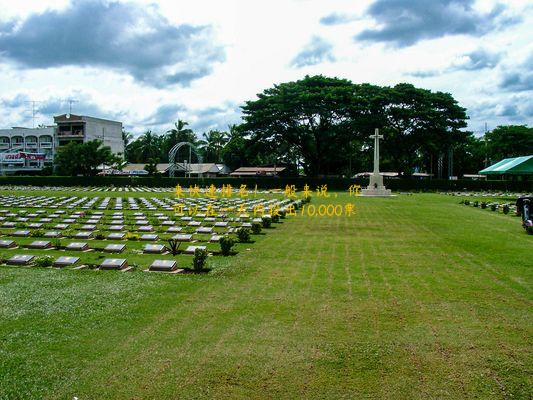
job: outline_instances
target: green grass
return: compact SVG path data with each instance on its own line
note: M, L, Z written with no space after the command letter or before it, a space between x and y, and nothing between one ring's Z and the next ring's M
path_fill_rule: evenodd
M401 196L389 199L350 199L344 194L324 200L314 199L312 204L356 202L357 214L351 217L294 217L277 226L275 230L232 258L213 257L216 272L205 276L189 276L0 267L0 399L78 399L259 398L388 398L392 399L465 398L531 398L532 389L532 260L533 236L525 235L518 218L458 204L459 198L439 195Z

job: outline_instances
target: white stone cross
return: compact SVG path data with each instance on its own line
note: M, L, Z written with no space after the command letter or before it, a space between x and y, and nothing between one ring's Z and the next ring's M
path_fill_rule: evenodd
M385 136L379 134L379 129L377 128L376 127L374 135L371 135L370 138L374 138L374 174L379 174L379 139L383 139L384 137Z

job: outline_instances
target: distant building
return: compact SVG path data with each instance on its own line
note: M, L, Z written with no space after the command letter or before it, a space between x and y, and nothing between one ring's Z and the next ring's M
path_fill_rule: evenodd
M222 164L209 163L193 164L179 165L176 171L176 176L188 176L189 174L194 177L200 175L204 177L215 177L228 175L231 170L226 165ZM144 175L148 173L144 170L147 164L132 163L125 166L122 170L123 173L130 175ZM161 174L167 174L170 166L170 163L158 163L156 167L157 172Z
M80 116L72 114L64 114L53 118L56 124L57 142L58 146L62 146L72 141L81 142L87 142L93 140L98 140L102 141L104 146L109 146L113 153L124 153L124 142L122 136L122 123L115 121L85 116Z
M241 167L236 170L230 174L230 176L239 177L257 177L280 176L285 174L286 167L279 166L277 167Z
M14 127L10 129L0 129L0 174L7 174L25 172L30 173L40 171L46 166L51 166L57 148L73 141L82 143L96 139L102 141L104 145L109 146L114 154L124 153L124 143L122 137L122 123L93 117L64 114L53 118L56 125L40 128L34 128Z

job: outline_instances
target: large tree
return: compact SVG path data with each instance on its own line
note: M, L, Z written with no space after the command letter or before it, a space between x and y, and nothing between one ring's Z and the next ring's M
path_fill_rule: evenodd
M103 146L101 141L95 140L84 143L78 143L72 142L59 148L54 159L54 163L59 174L75 176L77 175L90 176L96 175L98 171L98 166L103 165L110 167L120 162L120 157L113 154L109 146Z
M363 84L354 84L348 80L319 76L307 77L301 80L277 85L259 94L257 100L247 102L243 107L244 124L241 129L251 137L251 148L256 144L277 162L301 163L306 174L311 176L334 174L344 174L371 168L372 141L369 136L375 128L381 128L386 137L383 143L383 163L386 168L411 174L415 169L429 169L432 162L436 164L438 157L464 142L469 134L460 130L466 126L466 113L449 94L416 88L409 84L401 84L392 88Z
M499 126L486 134L486 149L489 162L494 163L506 158L529 155L533 154L533 128L530 128L524 125L510 125L506 126Z
M306 174L312 176L337 173L345 161L346 157L342 149L363 133L354 122L354 116L362 111L366 113L368 108L361 109L356 93L356 86L348 80L319 76L307 77L299 81L279 84L259 94L257 100L247 102L243 107L244 131L250 134L253 143L258 143L275 158L274 162L281 161L300 162ZM362 131L368 132L366 126Z

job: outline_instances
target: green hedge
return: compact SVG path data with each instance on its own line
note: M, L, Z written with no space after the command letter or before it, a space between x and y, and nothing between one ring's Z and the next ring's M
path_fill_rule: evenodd
M294 178L287 177L279 178L265 177L257 178L253 177L243 178L224 177L218 178L179 178L157 177L123 177L119 176L95 177L26 176L1 176L0 185L60 186L121 186L173 187L179 184L185 188L195 184L202 186L214 185L219 188L224 184L230 184L236 189L242 184L246 184L248 189L253 189L256 184L259 189L274 188L284 188L286 184L295 185L301 191L306 183L311 190L315 190L318 185L327 184L329 190L347 190L351 184L358 184L363 187L368 184L368 179L326 178L306 178L302 177ZM533 192L533 181L504 181L496 180L482 181L462 180L452 181L433 179L385 179L386 186L393 190L433 191L440 190L483 190Z

